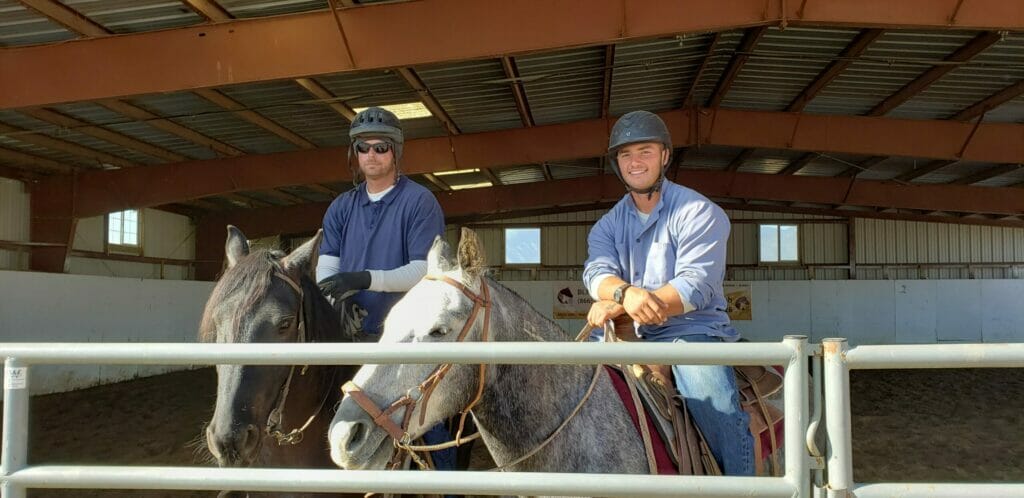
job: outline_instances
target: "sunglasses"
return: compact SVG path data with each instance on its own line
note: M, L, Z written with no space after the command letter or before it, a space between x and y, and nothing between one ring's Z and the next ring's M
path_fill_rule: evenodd
M393 145L389 142L381 142L373 144L361 141L355 141L354 146L358 153L363 154L367 154L372 149L377 154L384 154L393 149Z

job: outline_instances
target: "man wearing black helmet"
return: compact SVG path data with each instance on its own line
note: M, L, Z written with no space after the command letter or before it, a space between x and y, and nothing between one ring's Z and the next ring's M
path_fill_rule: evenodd
M427 273L426 257L435 237L444 233L444 218L436 198L430 191L400 174L404 137L399 119L387 109L372 107L358 113L351 123L348 162L353 174L355 188L337 197L328 208L323 221L324 235L317 266L317 278L323 293L337 303L348 296L366 312L361 328L368 335L376 337L382 332L384 318L393 305ZM432 455L438 468L453 468L454 451L446 450ZM430 443L447 441L448 433L440 426L424 437Z
M739 338L725 311L727 302L723 290L727 242L730 229L729 219L721 208L701 194L665 179L672 152L671 138L665 123L656 115L642 110L623 115L612 128L608 151L612 167L629 193L595 224L588 237L588 254L583 279L595 301L587 320L598 328L607 321L627 314L633 321L635 335L645 340L661 342L732 342ZM753 439L748 428L749 416L740 408L733 369L725 366L678 366L673 367L675 383L719 462L727 475L753 475Z

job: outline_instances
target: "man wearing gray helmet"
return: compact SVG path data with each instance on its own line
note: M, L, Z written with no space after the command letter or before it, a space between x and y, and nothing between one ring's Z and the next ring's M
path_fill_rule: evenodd
M384 319L394 304L427 273L426 257L435 237L444 233L444 218L436 198L429 190L401 175L399 167L405 140L399 119L387 109L372 107L357 113L350 127L349 167L353 170L355 188L337 197L328 208L323 221L324 234L316 271L321 291L335 303L348 296L367 313L362 322L362 331L372 337L381 335ZM431 454L438 469L454 469L454 450L443 450ZM450 435L442 425L427 433L423 438L431 444L447 441Z
M662 342L732 342L739 338L725 311L727 304L723 289L727 242L731 225L723 209L702 195L664 178L672 153L671 137L665 124L656 114L637 110L621 117L612 128L608 151L612 168L625 185L628 193L595 224L588 237L588 254L583 279L595 301L587 321L599 329L605 322L627 314L632 319L636 336L644 340ZM725 366L696 366L674 365L675 382L715 456L727 475L754 475L753 440L748 427L749 417L740 407L733 368Z

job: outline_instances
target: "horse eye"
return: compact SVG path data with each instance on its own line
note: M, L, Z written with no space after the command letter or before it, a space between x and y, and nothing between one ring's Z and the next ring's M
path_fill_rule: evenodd
M433 337L441 337L447 334L450 330L446 327L436 327L430 331L429 335Z

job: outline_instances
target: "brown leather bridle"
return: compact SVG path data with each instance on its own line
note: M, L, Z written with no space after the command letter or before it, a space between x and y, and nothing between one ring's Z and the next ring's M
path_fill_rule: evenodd
M268 416L264 430L266 434L274 437L278 445L297 444L302 441L304 432L310 425L321 411L330 395L330 390L327 391L317 408L307 419L303 425L286 433L281 428L284 409L296 367L292 366L289 371L289 375L280 389L277 403ZM299 283L278 266L274 272L274 276L279 278L295 290L298 296L298 311L296 315L297 343L306 343L306 320L304 312L304 293ZM303 366L300 371L300 376L305 375L308 366ZM329 383L334 384L333 376Z
M419 466L426 468L427 464L417 455L415 451L432 451L461 445L479 437L478 433L465 438L462 437L466 417L482 397L485 384L486 365L479 364L479 380L476 395L461 411L459 427L454 440L444 444L427 447L412 446L411 436L407 431L413 413L419 404L420 411L419 424L424 424L428 404L433 391L450 370L453 363L439 364L420 384L412 388L386 408L382 409L353 382L349 381L343 385L342 391L353 398L356 403L371 416L375 424L385 430L394 440L395 450L388 464L389 469L399 468L404 462L404 453L408 453ZM491 305L489 289L485 280L481 279L481 290L479 294L475 293L465 285L447 276L428 276L424 279L444 282L457 288L474 303L469 316L455 342L463 342L476 321L479 311L483 308L482 342L488 341ZM401 425L395 423L391 417L397 411L404 408Z
M444 443L426 446L413 446L408 428L412 413L420 403L420 425L424 423L427 403L433 391L454 364L447 363L438 366L422 382L382 411L353 381L346 382L341 390L352 397L361 408L369 414L376 425L384 429L393 439L395 448L387 467L393 470L402 467L404 463L404 454L408 454L421 468L429 468L427 462L416 454L420 451L426 452L455 447L480 437L479 432L466 437L462 437L466 417L482 397L485 384L486 365L479 364L479 381L476 395L460 413L459 427L454 440ZM463 342L475 322L480 309L484 310L483 318L482 341L488 341L491 304L489 290L485 280L481 278L481 291L478 295L461 283L447 276L428 276L424 279L444 282L455 287L474 302L473 309L455 342ZM573 410L551 434L527 453L512 461L491 469L499 471L523 462L535 455L557 437L580 411L593 392L604 368L597 365L589 386ZM395 424L391 417L400 408L405 408L401 425Z

